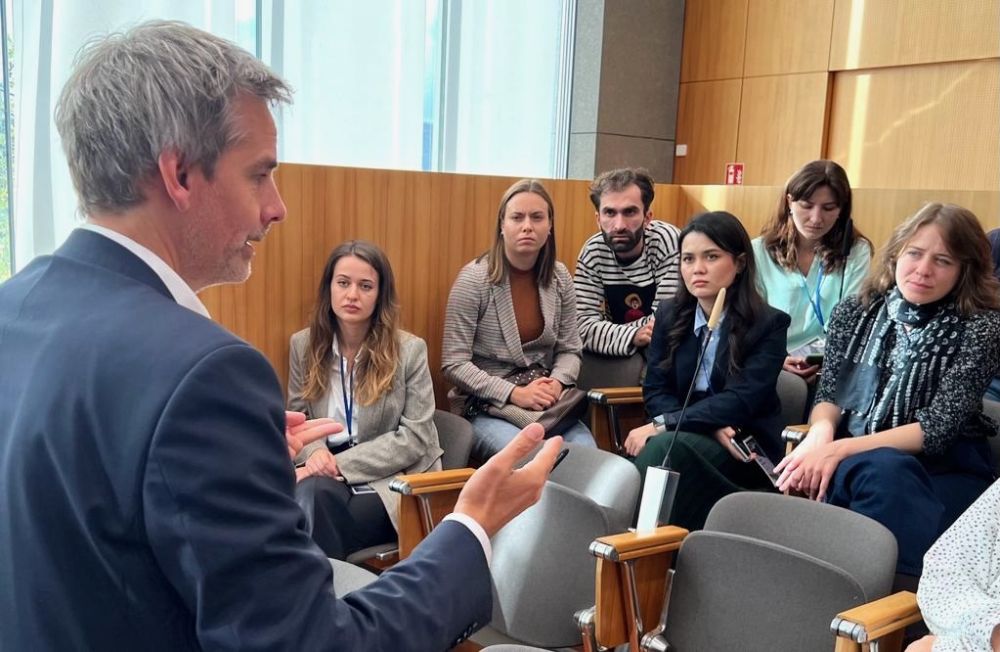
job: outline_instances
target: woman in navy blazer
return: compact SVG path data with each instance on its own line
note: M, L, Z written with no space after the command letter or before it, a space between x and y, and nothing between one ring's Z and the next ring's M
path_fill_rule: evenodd
M768 489L771 483L757 464L745 463L732 438L753 435L770 460L781 458L780 433L783 425L775 384L786 354L786 333L790 320L787 314L767 306L756 289L754 260L749 236L737 218L726 212L711 212L696 217L680 234L680 268L684 283L673 300L661 304L656 313L654 333L647 352L647 373L642 390L647 411L654 422L630 431L624 446L643 474L650 465L661 465L677 430L668 465L681 474L671 522L691 530L702 527L708 512L719 498L742 489ZM722 287L727 289L721 322L711 336L700 369L695 368L705 332L704 326ZM691 382L696 386L681 422L681 407Z

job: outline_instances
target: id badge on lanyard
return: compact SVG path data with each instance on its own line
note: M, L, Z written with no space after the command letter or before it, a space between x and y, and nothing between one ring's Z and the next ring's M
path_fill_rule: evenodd
M820 326L825 330L825 321L822 309L820 292L824 276L822 265L820 267L815 292L811 293L808 287L805 274L801 276L802 286L807 299Z
M350 446L354 446L356 442L356 438L353 432L354 382L353 374L352 372L349 383L346 379L347 375L347 365L345 357L341 355L341 383L344 403L346 426L348 433L348 441ZM348 393L348 383L351 387Z

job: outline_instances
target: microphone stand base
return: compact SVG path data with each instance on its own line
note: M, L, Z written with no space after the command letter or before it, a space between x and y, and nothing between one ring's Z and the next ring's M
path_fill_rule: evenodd
M640 503L640 507L635 531L639 534L647 534L652 532L661 524L668 524L678 487L680 474L663 466L652 466L647 468Z

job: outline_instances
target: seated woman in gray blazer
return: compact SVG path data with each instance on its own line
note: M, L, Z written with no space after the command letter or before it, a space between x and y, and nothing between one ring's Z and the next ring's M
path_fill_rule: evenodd
M395 540L399 497L388 489L389 480L398 474L440 470L441 451L433 418L435 403L425 341L398 328L399 309L392 270L384 253L370 242L350 241L335 248L325 266L309 327L291 336L288 408L315 417L330 417L345 425L343 432L305 447L296 459L297 499L305 510L313 538L329 557L339 559L365 547Z
M455 386L449 393L452 411L471 419L475 435L473 458L483 461L499 450L519 432L519 426L487 413L490 407L499 409L509 404L531 411L542 411L552 406L566 388L574 385L579 371L582 345L577 325L575 293L572 278L564 265L556 260L553 202L539 181L526 179L513 184L502 197L497 215L494 242L489 251L462 267L451 290L447 306L443 340L442 368L445 378ZM590 431L579 421L562 434L567 442L596 446ZM532 367L545 375L519 387L508 376L514 371Z

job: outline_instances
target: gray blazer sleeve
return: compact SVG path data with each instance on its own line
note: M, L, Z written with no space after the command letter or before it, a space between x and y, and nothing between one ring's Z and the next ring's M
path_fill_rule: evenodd
M290 339L289 358L289 370L287 400L287 409L305 413L308 418L317 418L326 414L314 414L315 411L309 402L302 396L306 381L307 359L307 353L309 337L309 328L294 333ZM298 464L303 462L316 451L325 448L325 443L322 439L310 443L304 447L295 458L295 463Z
M384 401L381 425L394 424L396 428L382 432L336 455L338 469L351 484L373 481L391 476L410 467L431 450L438 448L437 432L434 423L435 398L427 361L427 349L424 340L409 335L401 344L400 364L402 373L397 372L393 387Z

